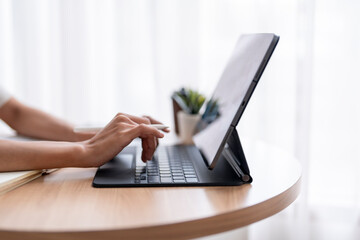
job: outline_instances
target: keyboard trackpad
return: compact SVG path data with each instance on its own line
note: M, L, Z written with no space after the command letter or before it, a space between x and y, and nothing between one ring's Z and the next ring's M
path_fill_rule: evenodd
M115 158L111 160L107 163L100 167L95 177L97 181L103 182L103 184L122 184L132 182L134 181L134 171L133 166L134 156L133 154L119 153Z

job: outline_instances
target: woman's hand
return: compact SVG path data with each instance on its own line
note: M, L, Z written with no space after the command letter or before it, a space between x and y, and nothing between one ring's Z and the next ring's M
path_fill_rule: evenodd
M150 124L162 124L162 123L149 116L143 116L144 118L148 120ZM166 129L161 130L165 132L167 133L171 132L170 131L167 127ZM159 143L158 138L155 138L156 145L160 144Z
M82 157L80 165L84 167L92 166L96 167L102 165L114 157L136 138L140 137L142 141L142 159L144 162L151 159L156 149L158 141L157 139L164 137L164 134L155 128L150 126L151 123L159 123L159 122L149 117L140 117L132 116L127 114L119 113L113 118L109 124L108 124L92 138L83 142L84 150L84 157ZM169 131L167 128L165 132Z
M142 116L146 119L148 119L150 124L162 124L164 123L160 122L149 116ZM161 130L167 133L168 133L171 131L167 128L163 130Z

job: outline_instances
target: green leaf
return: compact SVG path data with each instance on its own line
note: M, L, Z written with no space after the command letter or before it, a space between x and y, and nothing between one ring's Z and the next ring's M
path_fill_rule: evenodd
M194 90L187 88L189 89L185 89L183 88L179 91L175 93L180 97L187 108L186 110L191 114L198 114L200 110L206 99L205 96Z

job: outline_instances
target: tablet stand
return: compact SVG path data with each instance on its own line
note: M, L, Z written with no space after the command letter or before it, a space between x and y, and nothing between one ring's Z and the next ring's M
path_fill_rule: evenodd
M228 162L240 178L240 179L246 183L251 183L252 181L252 177L250 176L250 172L247 163L238 133L235 127L234 127L232 132L223 151L223 155Z

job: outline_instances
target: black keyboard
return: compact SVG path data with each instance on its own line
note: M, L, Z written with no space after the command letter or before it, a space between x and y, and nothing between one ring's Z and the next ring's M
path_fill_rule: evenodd
M185 149L180 146L162 146L157 149L152 160L147 162L146 164L137 160L137 163L135 173L135 183L148 184L161 184L159 183L173 184L196 183L198 182L198 178L192 162L188 156L186 149Z

